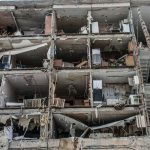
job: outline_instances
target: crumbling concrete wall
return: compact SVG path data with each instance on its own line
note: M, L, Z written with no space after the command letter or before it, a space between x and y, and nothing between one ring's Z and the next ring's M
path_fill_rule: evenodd
M57 4L61 5L78 4L92 4L96 3L94 4L107 3L120 3L131 2L132 6L133 6L150 5L150 1L148 0L141 0L143 1L139 0L68 0L70 1L66 0L43 0L45 1L41 0L33 0L35 1L31 0L1 0L0 3L0 5L10 6L14 6L13 5L21 8L26 7L30 8L33 7L39 8L46 7L52 7L53 5L57 5Z
M0 150L8 150L9 144L7 139L3 131L1 131L0 134Z
M150 148L150 137L148 136L144 136L146 137L141 137L115 138L111 138L93 139L87 139L77 138L59 139L50 139L47 144L47 142L46 141L34 140L27 141L29 140L16 141L13 141L10 145L9 149L16 149L20 148L25 149L34 149L39 148L55 150L57 149L62 150L81 150L79 149L93 150L97 149L97 150L101 149L114 150L118 149L123 150L127 150L131 149L138 150L149 150Z
M15 94L13 89L11 85L5 77L3 77L1 87L1 94L0 92L1 96L1 103L0 107L4 107L6 102L10 101L8 102L15 100Z

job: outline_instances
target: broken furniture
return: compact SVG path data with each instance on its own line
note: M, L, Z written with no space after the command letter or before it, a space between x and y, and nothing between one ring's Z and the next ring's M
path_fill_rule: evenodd
M120 32L120 28L119 28L118 24L112 24L114 23L110 24L107 28L108 28L107 32L109 32L114 33L112 32L116 33L119 33Z
M74 99L73 101L73 105L77 107L80 106L78 107L83 106L83 102L84 103L82 99L81 100L79 99ZM84 101L85 101L85 100L84 99ZM69 101L68 100L68 102L69 102ZM85 106L85 105L84 104L84 106Z
M106 104L109 105L124 104L126 104L128 100L130 92L133 89L127 84L122 84L124 85L119 84L115 83L117 84L104 84L103 87L103 94L105 101L106 99Z
M63 62L63 60L61 59L55 59L54 62L54 67L57 68L64 68L62 67L67 68L73 68L74 66L74 64L67 62Z
M85 68L89 67L88 58L88 51L87 40L84 38L79 40L77 39L64 39L66 40L59 38L61 39L57 39L55 43L56 49L55 47L55 52L54 67L57 68L71 68L69 69L78 68Z
M63 65L63 60L61 59L55 59L54 62L54 67L57 68L61 68Z
M80 68L88 64L88 61L82 61L82 62L74 67L79 68Z
M57 72L56 79L56 84L54 94L55 96L54 101L56 101L54 107L55 107L57 101L60 102L65 100L65 103L64 107L86 107L84 103L84 100L88 100L90 99L90 96L89 91L90 93L89 86L89 74L83 71L75 72L77 71L71 70L68 71L60 70ZM87 102L86 101L86 105L88 104L89 106L89 100L87 104ZM61 106L63 106L62 104ZM59 108L59 105L58 106Z
M12 26L8 26L4 27L0 27L0 36L11 36L15 34L16 29L11 27Z
M132 49L134 46L129 46L129 43L133 44L133 42L131 42L131 39L127 37L128 38L121 38L121 36L113 37L113 35L111 39L105 39L93 38L91 41L91 62L92 68L96 69L101 68L123 68L134 67L135 65L135 58L132 50L129 50L129 48Z
M102 61L101 66L104 67L108 67L109 65L109 63L107 61L103 60Z
M84 106L90 107L91 105L90 104L90 100L84 100Z

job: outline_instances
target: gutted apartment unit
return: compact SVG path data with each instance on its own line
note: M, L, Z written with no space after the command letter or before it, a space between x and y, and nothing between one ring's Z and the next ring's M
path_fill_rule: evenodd
M145 77L141 72L142 66L140 66L141 62L149 59L147 51L139 49L135 34L133 20L132 11L130 3L105 3L103 4L59 5L54 5L41 8L25 8L13 6L4 7L0 12L0 111L0 135L4 140L0 144L3 148L12 149L34 149L38 148L49 149L100 149L99 140L107 139L106 145L114 145L116 140L127 140L133 136L138 139L142 137L147 137L149 133L149 114L145 106L145 97L150 92L144 93L143 80L149 80L148 76ZM121 148L127 149L126 145L120 144ZM149 86L147 84L147 92ZM84 146L89 144L89 147ZM147 68L147 75L149 73Z
M49 81L48 74L46 73L42 73L42 72L40 73L36 73L30 74L32 73L26 74L19 74L15 75L13 74L9 75L5 75L2 77L1 88L1 108L13 107L14 106L19 107L21 106L30 108L45 107L48 102L47 97L48 99L48 85Z
M22 9L18 9L14 6L8 6L4 7L0 13L1 18L0 29L0 35L3 36L24 36L43 35L50 35L52 32L51 28L52 26L52 13L47 9L49 8L43 9L27 9L29 8ZM51 25L47 27L47 23Z
M55 41L54 56L54 68L57 69L75 69L86 69L90 68L91 64L90 65L90 60L89 55L90 57L90 51L88 43L88 39L86 38L78 39L74 38L68 39L59 38Z
M127 34L131 32L130 12L128 8L131 6L127 3L121 4L122 5L115 3L117 4L112 4L111 6L105 5L95 5L97 4L82 6L84 5L79 6L71 5L67 5L63 6L59 5L54 5L55 13L55 24L56 24L55 28L55 32L59 35L80 35L95 34L93 35L102 34Z
M106 38L95 38L91 39L91 46L90 44L91 50L91 65L93 69L100 68L134 68L135 66L135 64L133 50L128 46L131 42L132 44L132 38L129 36L119 36L121 37L115 36L106 36ZM96 61L95 59L96 59L98 55L102 58Z

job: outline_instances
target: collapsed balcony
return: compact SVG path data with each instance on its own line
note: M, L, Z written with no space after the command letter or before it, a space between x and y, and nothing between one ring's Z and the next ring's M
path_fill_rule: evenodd
M56 40L55 57L54 66L56 69L67 68L87 68L89 67L88 52L87 40L85 39L79 39L81 40L75 39L69 39L63 40L60 39Z
M16 9L14 6L12 11L1 11L0 14L0 36L22 36L41 35L47 35L51 34L52 30L51 31L52 21L52 14L46 11L48 10L44 9Z
M55 82L54 83L55 90L54 97L55 95L54 101L57 101L64 100L65 104L64 103L64 107L90 107L90 97L89 84L90 80L89 79L89 73L79 72L72 72L61 71L56 74Z
M87 10L85 9L77 9L73 10L67 9L58 9L56 12L56 27L57 35L70 34L88 34L87 27L88 22L87 19Z
M143 115L140 114L138 108L132 107L125 108L121 110L114 110L111 106L110 108L106 108L102 107L103 108L97 108L95 111L95 108L88 109L84 108L79 108L75 110L71 109L66 109L60 110L62 111L57 110L53 112L53 138L62 138L73 137L92 138L103 138L120 137L137 136L141 136L146 134L146 121Z
M134 44L132 40L130 40L130 37L126 36L122 37L114 37L107 39L93 39L91 42L91 51L92 67L95 68L132 68L134 67L136 62L135 63L134 51L134 47L130 45L132 45Z
M48 63L47 56L49 45L46 43L42 43L44 44L38 44L34 46L32 46L16 49L6 51L2 52L0 52L1 59L0 60L0 69L20 69L43 68L43 67L46 68L48 67ZM47 67L46 65L47 62Z
M138 93L139 79L136 75L134 71L129 72L125 70L117 71L119 70L111 70L107 71L105 70L101 70L101 72L97 71L93 72L92 76L93 94L93 106L101 107L102 106L113 106L117 108L115 109L122 109L122 107L128 106L132 105L130 106L140 105L142 102Z
M129 7L125 7L121 8L117 7L105 7L99 10L92 10L91 13L91 32L94 34L107 34L126 33L130 33L131 31L130 22L130 18Z
M9 108L14 107L18 107L35 108L46 107L48 102L47 98L48 96L48 75L45 73L40 73L38 74L27 74L7 75L2 78L1 91L1 103L0 107L2 108L9 107Z

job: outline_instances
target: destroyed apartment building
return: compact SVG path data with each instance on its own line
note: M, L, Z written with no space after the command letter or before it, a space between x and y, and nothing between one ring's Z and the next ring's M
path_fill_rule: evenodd
M149 34L150 28L148 20L150 18L148 13L150 5L149 1L140 2L137 0L131 0L106 2L100 1L92 2L84 0L67 2L44 0L46 1L8 1L0 0L0 149L5 150L29 149L30 150L70 150L119 149L126 150L130 149L143 150L150 150L150 145L149 141L150 137L150 70L150 38Z

